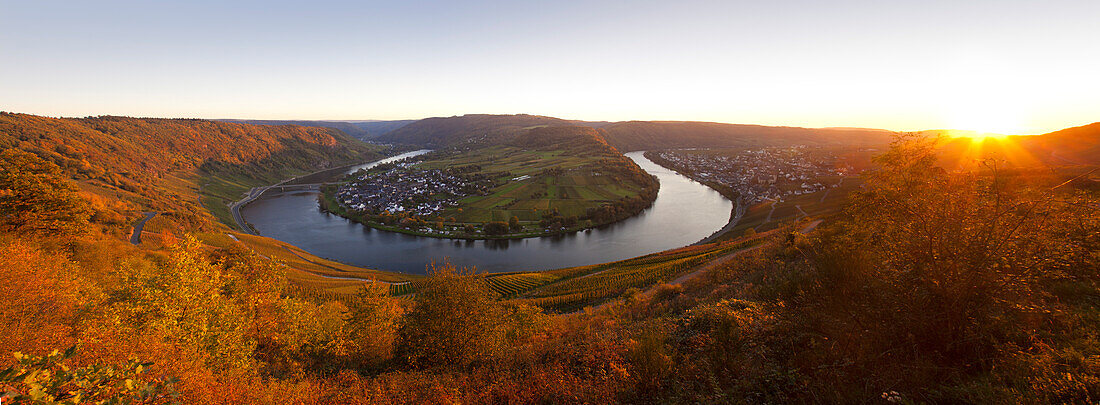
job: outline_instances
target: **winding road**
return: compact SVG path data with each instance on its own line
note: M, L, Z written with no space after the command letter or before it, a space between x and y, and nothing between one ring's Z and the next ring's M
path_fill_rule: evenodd
M151 219L159 213L157 212L145 212L143 213L146 216L133 225L133 232L130 239L130 242L135 245L139 245L141 242L141 234L145 225L147 221Z
M716 240L736 227L743 216L746 208L742 205L742 200L739 196L736 202L735 200L735 214L725 226L711 235L693 244L694 245L700 245L714 242Z
M268 191L275 188L279 188L281 192L286 192L288 187L290 191L309 190L315 190L327 183L285 185L285 183L295 180L294 178L270 186L256 187L249 190L244 198L229 205L229 208L234 220L239 228L244 232L255 235L259 234L245 221L240 213L240 208L254 201L262 196Z

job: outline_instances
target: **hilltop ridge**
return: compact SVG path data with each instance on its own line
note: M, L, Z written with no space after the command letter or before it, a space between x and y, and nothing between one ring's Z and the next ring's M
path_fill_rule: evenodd
M277 182L294 175L381 157L381 147L365 144L334 129L288 125L255 125L194 119L135 118L111 116L76 118L53 118L4 112L0 114L0 149L14 148L32 153L61 167L66 175L88 192L101 196L113 206L112 213L99 218L120 218L137 216L137 212L150 210L170 213L175 220L189 228L210 226L207 209L227 225L231 224L225 204L240 197L240 193L253 186Z
M368 141L402 127L418 120L293 120L261 120L239 119L218 119L214 121L233 122L257 125L290 125L320 127L335 129L360 140Z
M895 133L891 131L872 129L779 127L707 122L677 121L588 122L533 115L498 115L477 114L460 116L427 118L407 125L377 138L384 142L403 143L429 147L449 146L464 142L492 142L510 139L523 134L525 130L534 127L552 127L577 126L597 129L606 142L621 152L679 147L733 147L784 146L794 144L867 145L888 143Z

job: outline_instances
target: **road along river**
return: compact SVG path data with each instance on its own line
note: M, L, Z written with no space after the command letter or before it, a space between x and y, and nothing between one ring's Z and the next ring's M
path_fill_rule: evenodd
M526 239L474 241L422 237L377 230L321 211L316 200L318 192L308 191L263 196L240 209L241 214L260 234L290 243L318 256L367 268L423 274L428 263L447 260L458 266L476 267L480 271L496 272L542 270L610 262L689 245L710 235L724 226L730 218L732 203L712 189L643 158L643 151L625 154L646 171L658 177L661 187L653 206L635 216L611 225L567 235ZM363 167L394 159L387 159Z

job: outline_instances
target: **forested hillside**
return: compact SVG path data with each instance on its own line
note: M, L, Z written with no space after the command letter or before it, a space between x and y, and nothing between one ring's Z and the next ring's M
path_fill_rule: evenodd
M560 150L571 155L588 156L598 156L617 157L619 154L617 150L609 145L605 139L606 131L586 127L568 126L556 126L534 128L523 132L510 141L509 145L532 150Z
M379 157L381 148L362 143L332 129L292 126L262 126L201 120L114 117L52 118L22 114L0 113L0 148L26 151L56 165L87 194L95 197L102 212L92 219L115 227L137 217L140 211L160 211L188 227L208 226L210 218L200 204L200 194L206 209L216 212L223 211L226 203L240 198L240 193L251 187L276 182L295 175L349 163L365 161ZM226 215L222 222L230 223Z
M607 132L606 137L609 143L624 152L642 150L675 148L787 146L797 144L822 145L883 145L889 142L894 134L890 131L874 129L818 129L791 127L779 127L702 122L629 121L610 124L604 128Z
M335 129L355 138L366 141L380 136L402 127L417 120L377 120L355 121L309 120L255 120L223 119L217 121L235 122L258 125L292 125L330 128Z
M521 133L527 128L539 126L560 126L573 125L572 122L556 118L531 115L496 115L474 114L464 116L429 118L414 122L376 139L381 142L411 144L435 148L455 145L465 142L485 142L507 140Z
M784 146L797 144L844 145L884 145L889 142L894 133L890 131L871 129L817 129L790 127L777 127L701 122L661 122L657 121L603 122L572 121L549 117L526 115L464 115L466 116L430 118L412 123L378 138L379 141L412 144L431 147L449 146L464 142L488 142L506 140L523 133L523 129L539 126L585 126L600 129L602 137L621 152L655 149L701 147L739 147Z
M312 294L281 264L263 257L276 249L251 251L225 237L223 245L185 236L165 250L138 248L85 227L91 212L60 167L29 152L10 148L0 154L0 237L0 329L5 330L0 356L0 390L44 401L127 399L139 403L694 403L1093 403L1100 397L1099 327L1100 190L1090 168L1004 172L989 164L969 172L948 171L937 165L939 148L929 139L905 138L878 157L849 208L815 229L816 219L724 243L692 246L619 262L544 272L485 275L441 264L428 277L403 284L366 284L339 295Z

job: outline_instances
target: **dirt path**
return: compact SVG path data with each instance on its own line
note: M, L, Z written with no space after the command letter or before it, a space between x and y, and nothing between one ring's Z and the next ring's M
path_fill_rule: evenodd
M675 285L680 285L703 274L711 269L726 263L742 254L763 248L768 244L762 244L734 251L714 259L699 266L690 272L680 276L668 284ZM804 234L812 231L824 221L816 220L803 227L800 232ZM590 307L593 310L598 310L605 307L610 304L617 301L614 297L598 305ZM652 294L657 286L655 285L640 294ZM585 311L583 308L573 312L573 313Z
M819 202L820 203L824 203L825 200L832 188L827 188L829 189L826 189L821 198ZM837 184L833 187L835 188L839 188L842 184L845 178L841 177Z
M738 250L722 256L705 263L689 273L683 275L668 283L672 285L679 285L684 283L689 280L694 278L701 274L725 263L731 260L741 254L759 249L766 246L762 244Z
M771 205L771 209L768 214L766 218L763 222L763 223L767 223L771 221L772 216L776 208L778 201L774 201Z
M681 276L669 283L675 285L681 284L713 268L726 262L743 253L759 249L767 245L762 244L751 247L738 250L722 256L702 265L690 272ZM800 230L801 233L805 234L810 232L823 222L821 220L815 220Z
M135 245L139 245L141 242L141 234L145 225L147 221L151 219L159 213L157 212L144 212L145 217L133 225L133 232L130 239L130 242Z

